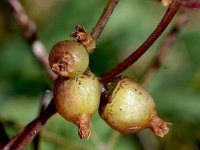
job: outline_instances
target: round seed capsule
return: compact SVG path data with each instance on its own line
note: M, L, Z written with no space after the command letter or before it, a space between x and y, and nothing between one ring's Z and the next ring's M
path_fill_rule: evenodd
M89 55L85 47L81 44L75 41L65 40L67 41L63 41L59 42L55 45L53 47L49 55L49 64L51 68L54 73L60 76L69 77L74 77L76 76L84 73L88 67L89 63Z
M102 94L101 99L101 103L99 109L100 114L103 119L114 129L120 132L128 134L135 133L145 128L149 128L157 135L163 137L168 131L169 130L165 123L162 119L157 116L156 107L154 102L151 96L138 84L130 79L126 77L118 77L114 79L109 83L105 85L105 92Z
M53 91L54 93L54 100L55 106L59 114L67 120L74 123L78 126L78 131L80 138L87 138L89 137L91 132L90 129L90 124L91 118L94 113L98 108L99 107L100 95L100 84L98 80L92 73L85 75L80 75L76 77L70 78L62 77L58 77L55 82Z

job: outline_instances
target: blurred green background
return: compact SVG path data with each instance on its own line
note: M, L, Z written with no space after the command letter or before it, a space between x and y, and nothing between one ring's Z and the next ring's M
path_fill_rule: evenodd
M168 122L172 123L169 134L163 138L157 137L147 129L137 134L131 135L121 135L109 127L96 113L92 121L93 133L90 140L80 140L77 133L77 129L74 124L67 122L58 115L53 116L47 123L42 130L40 145L40 150L76 150L80 149L89 150L143 150L196 150L200 149L200 30L199 26L200 10L189 10L189 22L182 28L175 44L171 47L169 52L163 61L161 67L154 75L145 86L152 95L157 105L159 115ZM51 90L53 85L49 80L45 72L33 55L30 47L22 35L5 2L1 0L0 3L0 120L4 125L10 137L14 136L20 128L24 126L38 115L41 99L45 90ZM126 57L144 41L153 30L163 15L166 9L158 2L151 0L124 0L120 1L103 33L97 43L97 52L91 56L90 65L92 71L98 75L104 74ZM37 24L39 38L44 44L49 51L56 42L66 39L70 39L69 34L74 31L77 24L84 26L88 32L91 32L106 4L108 0L21 0L22 3L28 15ZM148 52L122 74L130 77L139 82L140 77L143 73L157 52L158 47L173 24L173 21L168 29L151 48ZM30 145L25 148L31 150L32 146Z

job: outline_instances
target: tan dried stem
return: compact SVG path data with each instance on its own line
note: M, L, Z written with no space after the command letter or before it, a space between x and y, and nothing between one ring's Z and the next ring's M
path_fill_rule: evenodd
M92 40L92 38L90 34L87 34L87 33L84 27L83 27L79 25L76 26L76 31L71 33L70 36L75 38L81 43L85 46L89 46L89 45Z
M78 42L82 44L87 50L89 53L93 53L96 49L96 41L91 35L86 32L85 28L79 25L76 26L76 31L71 33L70 36L76 38Z
M91 134L90 125L91 117L89 115L85 114L83 114L80 119L80 121L78 125L78 133L80 138L83 139L89 139L89 138Z
M166 125L170 123L165 122L159 117L157 115L153 115L155 116L152 116L150 122L149 127L157 136L164 137L164 135L165 135L169 132L169 128L167 127L168 126Z
M10 6L14 18L18 24L20 28L22 33L27 41L30 45L32 49L32 51L35 56L40 63L45 69L48 74L53 81L56 77L56 76L51 70L48 64L48 54L45 47L43 43L37 39L36 27L34 22L30 20L24 10L24 9L21 4L18 0L7 0L7 2Z

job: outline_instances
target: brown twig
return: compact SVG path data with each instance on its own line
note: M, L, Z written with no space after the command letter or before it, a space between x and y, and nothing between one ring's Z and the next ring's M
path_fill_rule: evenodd
M161 63L163 59L166 55L170 49L171 46L173 45L177 38L178 33L179 33L182 26L187 22L188 18L188 13L189 12L185 11L181 13L177 19L176 23L175 24L170 31L159 48L159 53L156 55L151 64L145 72L143 77L142 78L143 81L141 82L144 82L150 78L161 65Z
M105 74L101 77L100 81L104 83L105 82L109 81L109 80L125 70L126 69L139 59L148 49L157 39L163 32L167 27L172 20L179 8L181 3L181 0L173 0L171 4L167 10L164 16L156 28L151 34L145 42L135 51L132 54L119 64L113 69L109 72Z
M22 32L25 38L28 42L32 48L34 54L41 64L46 70L51 79L55 80L56 76L51 70L48 64L48 53L47 53L45 48L43 44L37 38L36 27L34 23L34 22L31 21L26 14L22 6L18 0L7 0L7 2L9 5L12 11L12 13Z
M37 35L36 34L36 28L35 24L31 21L25 13L23 8L19 1L17 0L7 0L7 1L10 6L12 10L12 13L14 17L17 22L23 33L23 34L27 40L31 43L36 40Z
M199 10L200 6L200 1L196 0L182 0L182 1L181 5L188 8L198 8Z
M98 39L103 30L107 23L110 17L113 12L113 11L118 3L120 1L118 0L109 0L109 1L100 18L93 30L91 34L94 39Z
M76 150L87 150L87 146L84 146L80 144L75 141L71 140L68 140L64 138L58 134L53 131L53 130L51 131L44 129L43 130L40 134L41 138L46 142L51 143L56 146L63 148L73 150L71 149ZM1 119L3 124L8 127L14 131L18 131L19 129L23 128L23 126L17 122L13 121L12 119L4 118L0 118ZM5 145L7 142L4 144ZM0 149L2 148L1 146Z
M41 115L31 122L24 128L13 138L4 146L2 150L19 150L23 149L26 145L32 141L33 139L38 133L42 127L50 117L56 113L55 106L54 108L53 99L45 110Z

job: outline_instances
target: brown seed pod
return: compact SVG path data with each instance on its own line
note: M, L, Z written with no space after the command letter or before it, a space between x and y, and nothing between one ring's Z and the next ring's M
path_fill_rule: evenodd
M102 118L114 129L120 132L128 134L135 133L145 128L149 128L157 135L163 137L169 130L165 123L162 119L157 116L156 107L154 102L151 96L138 84L130 79L126 77L117 77L109 83L105 85L105 90L101 97L101 101L99 109L99 112Z
M85 47L81 44L75 41L65 40L67 41L63 41L59 42L55 45L53 47L49 55L49 64L53 72L60 76L70 77L74 77L76 76L84 73L88 67L89 63L89 55Z
M91 132L90 129L90 124L91 118L94 113L98 108L99 107L100 95L100 84L97 78L93 74L89 73L86 75L80 75L76 77L70 78L62 77L58 77L55 82L54 87L53 93L54 97L55 106L59 114L67 120L74 123L78 126L78 131L80 138L89 138Z

